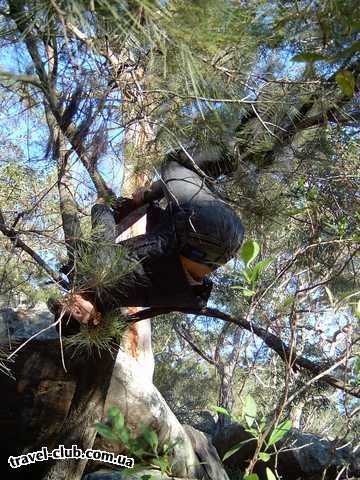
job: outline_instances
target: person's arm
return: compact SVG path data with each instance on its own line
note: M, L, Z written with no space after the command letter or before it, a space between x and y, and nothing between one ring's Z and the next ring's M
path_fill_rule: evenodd
M97 281L96 279L101 279L108 276L106 272L110 272L116 263L116 225L113 212L109 205L102 199L98 199L91 209L91 217L92 229L90 247L87 253L91 255L88 260L89 265L87 266L88 274L91 278L88 279L90 284ZM96 285L96 290L102 286Z
M102 197L98 197L95 204L93 206L91 212L92 234L92 239L96 241L112 243L115 243L116 237L116 226L114 216L112 209L108 205L106 200Z

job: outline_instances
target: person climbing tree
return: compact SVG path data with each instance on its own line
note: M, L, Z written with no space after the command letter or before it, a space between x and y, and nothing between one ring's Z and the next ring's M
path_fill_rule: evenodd
M132 199L120 199L112 203L102 196L98 198L91 211L93 235L90 250L83 247L78 252L78 268L81 273L84 258L91 258L91 262L86 262L86 273L78 274L72 291L62 299L51 303L50 307L54 313L63 315L65 319L70 317L84 324L97 325L105 313L123 307L131 306L152 307L179 307L200 309L206 305L212 289L212 282L206 276L235 256L242 243L244 229L240 219L234 210L222 200L211 185L213 177L224 175L233 169L234 160L225 145L210 150L190 153L184 148L169 153L162 165L160 179L151 184L149 188L141 188L135 192ZM116 225L124 216L124 212L140 207L148 202L146 234L138 236L116 243ZM160 208L157 201L165 196L167 203L166 209Z

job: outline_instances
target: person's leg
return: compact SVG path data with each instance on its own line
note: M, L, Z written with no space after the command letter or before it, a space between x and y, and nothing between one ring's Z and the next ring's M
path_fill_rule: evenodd
M170 204L179 207L182 205L195 204L199 202L215 200L218 198L208 187L204 178L194 171L174 160L171 160L164 163L162 168L161 175L162 188L167 199Z
M91 212L92 234L92 239L95 241L113 243L115 243L116 235L116 227L115 222L114 215L111 208L104 204L97 203L92 206Z
M199 263L206 264L214 268L227 262L239 248L242 241L244 230L240 220L236 213L220 199L216 193L212 192L206 184L205 178L193 170L174 160L168 160L162 167L162 179L164 192L168 200L174 216L177 234L180 244L181 254Z
M113 213L110 207L104 204L96 203L91 210L91 221L92 229L90 239L82 241L82 246L76 266L76 277L75 281L78 287L87 287L91 284L95 288L97 282L108 281L108 278L116 264L118 253L115 243L116 235L116 227Z
M190 202L195 203L206 200L219 199L218 194L214 193L211 188L211 181L223 175L227 175L235 171L236 167L236 159L234 153L234 143L231 139L221 144L211 145L206 148L190 148L182 147L167 154L162 167L162 179L164 192L169 201L176 202L181 204Z

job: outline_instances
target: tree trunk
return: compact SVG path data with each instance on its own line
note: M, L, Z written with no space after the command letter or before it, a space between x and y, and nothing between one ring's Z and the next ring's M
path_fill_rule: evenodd
M1 436L1 446L4 457L15 456L38 450L45 446L50 450L62 444L67 448L75 445L84 450L92 447L96 433L94 424L102 419L104 402L114 360L107 353L91 358L79 357L71 358L71 352L65 352L65 362L68 372L63 369L58 341L50 339L31 342L18 353L13 369L16 378L16 382L2 375L1 379L3 398L1 404L0 423L6 435ZM39 479L51 480L80 479L86 465L86 460L65 460L40 462L9 471L17 478L28 478L34 474Z
M17 385L5 386L5 391L10 390L7 406L12 406L13 416L12 428L17 432L30 424L27 434L20 443L16 435L8 453L12 455L35 451L46 445L50 451L62 444L67 448L76 445L83 450L93 447L96 435L95 423L106 418L109 406L115 405L124 413L127 424L136 436L139 432L140 424L147 426L158 432L160 450L164 444L175 444L169 456L173 466L173 472L177 477L216 480L229 480L227 475L209 442L199 441L196 435L189 435L178 421L153 383L154 360L151 344L151 324L149 319L131 325L124 336L115 361L107 354L88 359L83 357L72 359L66 354L65 362L70 372L65 372L62 367L59 345L55 340L30 344L22 350L16 363ZM86 460L71 459L52 462L42 462L15 470L18 475L36 474L38 479L49 480L80 480L87 464ZM130 232L125 232L124 236L144 233L146 219L141 219ZM114 451L114 445L107 445L100 437L96 445L108 451ZM1 423L7 423L7 417L5 412ZM119 450L124 451L124 445L119 445ZM204 462L212 467L203 467Z
M151 320L147 319L133 324L124 335L123 340L118 352L105 404L105 416L110 406L117 406L125 416L125 421L131 428L134 434L140 434L139 426L144 425L156 431L158 435L160 448L165 444L175 444L170 455L170 460L173 465L173 472L175 476L200 478L204 471L196 455L191 442L183 427L178 421L153 383L154 361L151 340ZM146 124L134 124L131 133L126 136L126 143L131 145L139 151L143 151L151 138L151 133ZM135 176L131 166L126 173L123 190L127 195L146 182L145 176ZM144 217L121 236L118 240L146 233L146 218ZM129 308L130 312L136 312L138 308ZM99 444L105 444L102 439Z

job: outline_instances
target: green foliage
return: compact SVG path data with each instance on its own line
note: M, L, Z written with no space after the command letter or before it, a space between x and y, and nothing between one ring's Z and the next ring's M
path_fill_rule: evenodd
M26 37L6 14L0 22L4 58L8 58L10 45L17 53L12 72L3 72L0 94L2 133L0 139L0 165L10 166L1 175L0 201L7 223L12 224L20 212L26 212L17 223L20 237L56 267L64 261L65 252L57 186L56 129L48 127L43 106L59 105L58 119L74 105L70 129L79 129L76 138L93 167L97 167L97 149L121 171L120 159L133 164L136 175L147 171L152 177L167 149L192 144L202 148L229 144L234 147L228 159L235 171L232 176L220 178L214 185L240 213L249 238L257 238L240 268L236 262L215 273L214 304L241 318L246 318L288 342L296 336L297 351L318 363L334 361L344 353L356 356L359 260L354 254L360 236L358 206L358 157L356 98L359 42L357 38L359 3L353 0L286 2L258 0L251 2L195 1L76 1L28 1L16 3L24 6L27 33L34 35L46 73L52 65L45 52L58 52L58 72L49 93L50 80L38 87L39 76L23 42ZM236 398L233 412L255 435L264 430L267 419L285 388L282 362L248 332L235 336L233 327L223 331L219 323L203 317L185 319L201 348L212 355L217 346L220 359L225 365L239 346L237 366L229 388L249 392L256 400L258 418L243 415L243 405ZM156 383L181 420L191 420L209 404L216 402L221 384L220 374L174 335L168 321L155 322ZM318 383L305 391L300 428L340 437L346 429L348 440L358 437L356 420L345 418L343 400ZM21 291L31 303L45 297L44 275L29 258L1 236L0 286L8 301L16 298ZM69 189L77 200L82 224L88 221L89 208L94 198L93 176L86 174L66 138L67 157L71 166ZM86 349L115 348L122 329L121 318L94 329L86 328L73 340ZM115 279L103 263L87 258L79 263L78 284L83 287L94 273L98 287L106 287ZM358 363L350 363L333 373L353 385L358 381ZM311 378L302 372L289 380L293 392ZM86 44L69 31L72 24L90 39ZM110 140L115 128L122 132L118 141ZM81 90L74 102L69 100L80 84ZM95 117L97 121L86 130L86 120ZM262 452L263 462L269 453Z
M218 413L224 414L237 422L245 421L247 428L244 429L252 435L251 439L240 442L227 451L221 460L225 461L240 450L244 444L255 440L259 441L259 439L268 429L265 418L258 419L258 408L255 399L249 394L244 398L242 413L241 417L235 416L222 407L212 407ZM266 451L283 439L290 431L292 424L291 420L286 420L281 423L274 426L265 440L265 450L258 453L258 460L266 463L270 461L272 455ZM276 478L274 474L270 468L266 467L267 479L272 480ZM256 474L252 474L251 475L243 477L243 480L246 478L258 478ZM251 476L256 475L256 477Z
M56 220L60 217L54 213L55 198L54 185L54 176L51 168L44 174L26 165L22 161L23 154L18 146L10 144L5 152L1 150L1 137L0 139L0 207L7 225L15 224L22 232L21 239L36 251L47 251L48 258L57 259L62 251L58 244L59 235L56 229ZM13 244L0 233L0 286L1 300L9 306L16 306L19 298L31 305L44 301L58 290L56 287L43 287L48 278L38 266L18 250L14 249ZM49 190L46 204L37 200L48 190ZM18 158L13 159L12 155Z
M79 289L96 289L100 293L120 281L122 277L130 272L135 268L137 262L129 261L127 249L119 245L115 248L112 241L105 241L101 239L101 227L93 230L90 238L82 240L76 260L74 285Z
M271 457L269 453L264 452L260 452L259 455L259 460L260 460L266 463L267 462L269 461Z
M252 426L256 418L257 412L257 406L255 401L251 395L247 395L245 399L243 411L243 415L246 423L249 428Z
M326 57L323 56L314 52L310 53L307 53L299 54L293 57L292 60L296 62L311 62L322 61L326 60Z
M74 356L86 355L90 356L96 353L100 355L103 350L109 351L111 354L115 356L124 332L129 325L122 316L120 310L113 310L103 316L100 324L96 326L81 325L79 333L65 338L64 341L65 348L69 349Z
M341 89L344 94L345 95L350 97L353 95L355 87L355 83L356 83L354 75L351 71L345 70L341 70L343 71L340 71L336 74L335 79L337 83Z
M247 240L243 245L240 252L240 258L244 261L245 267L241 273L243 277L246 287L242 286L234 286L231 288L238 289L242 289L242 294L246 297L251 297L255 295L258 281L260 278L264 270L272 263L273 259L265 259L257 263L251 267L250 265L255 259L259 254L260 250L260 246L256 241L252 240Z
M272 446L282 439L289 432L291 428L292 424L291 420L286 420L283 422L275 427L266 443L266 448L268 448Z
M272 471L272 470L267 467L266 466L266 470L267 480L276 480L276 477Z
M244 261L246 267L250 265L254 259L259 255L260 249L259 245L256 241L252 240L249 240L244 243L241 249L240 254L241 259Z
M97 422L96 426L97 432L106 439L112 442L119 443L126 448L128 455L136 459L136 470L141 470L145 467L150 467L160 470L163 475L172 475L172 468L169 457L170 452L176 444L175 443L168 445L164 444L161 449L159 446L159 440L156 431L143 425L141 429L141 435L134 437L131 432L131 429L126 426L125 421L125 417L117 407L111 406L108 412L108 423Z

